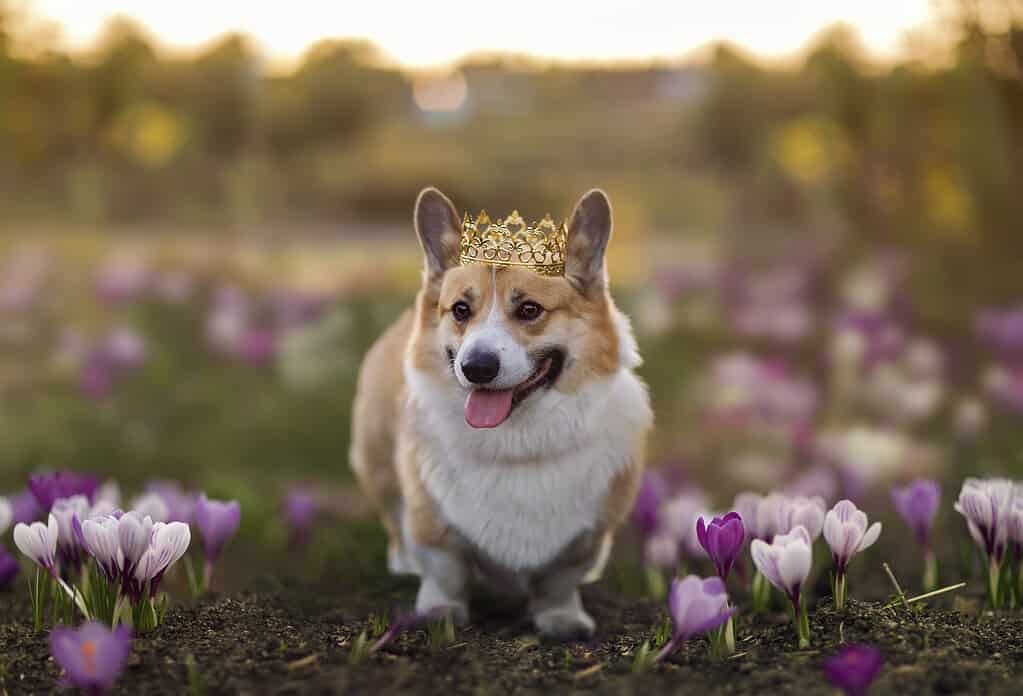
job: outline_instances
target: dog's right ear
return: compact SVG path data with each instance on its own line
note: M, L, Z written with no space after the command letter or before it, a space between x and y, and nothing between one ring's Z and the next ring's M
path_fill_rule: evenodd
M436 188L429 187L422 190L417 198L414 215L415 229L424 253L426 278L429 282L439 279L445 271L457 263L459 254L461 222L457 211L451 201Z

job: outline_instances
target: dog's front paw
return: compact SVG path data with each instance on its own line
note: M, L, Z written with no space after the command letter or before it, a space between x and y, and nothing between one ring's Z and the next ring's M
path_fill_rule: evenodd
M559 607L538 612L534 616L534 622L538 631L545 637L561 641L583 639L588 639L593 636L595 629L595 623L592 617L581 607Z
M416 612L420 614L435 614L439 616L449 616L455 625L461 626L468 623L469 616L468 603L464 599L453 597L442 591L437 584L427 579L422 582L416 601Z
M388 549L388 570L393 575L418 575L420 571L412 557L399 545L391 545Z

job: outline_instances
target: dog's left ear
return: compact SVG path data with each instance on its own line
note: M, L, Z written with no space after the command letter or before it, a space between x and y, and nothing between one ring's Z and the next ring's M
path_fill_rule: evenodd
M601 288L606 285L605 252L612 232L612 212L610 202L606 194L601 189L593 189L582 196L575 208L568 227L568 233L566 267L566 276L580 291L585 293L594 288Z
M439 279L446 270L457 264L459 249L461 224L456 209L449 199L436 188L428 187L421 191L415 204L414 219L415 228L425 256L425 270L427 281L433 282Z

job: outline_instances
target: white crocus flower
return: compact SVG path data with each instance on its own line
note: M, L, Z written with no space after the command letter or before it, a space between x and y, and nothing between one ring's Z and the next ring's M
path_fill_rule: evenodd
M755 566L768 580L773 585L792 599L794 604L798 604L800 590L807 580L812 563L812 541L806 529L800 525L786 534L777 534L771 544L756 538L751 544L751 553Z
M134 500L131 509L139 515L143 517L148 516L155 522L167 522L170 514L169 508L166 502L162 496L156 493L147 493L140 496Z
M803 526L813 542L821 535L827 507L824 499L818 496L810 497L797 496L785 498L778 510L778 531L782 533L788 533L798 526Z
M50 514L46 525L41 522L35 522L31 524L19 523L14 527L14 540L17 547L22 553L54 576L55 558L59 533L58 522L54 515Z
M850 500L841 500L826 515L823 528L823 535L831 549L838 573L843 575L849 562L855 554L861 552L875 543L881 533L882 525L878 522L868 526L868 519L865 513L861 511Z
M120 549L123 555L124 564L122 570L126 573L133 572L143 554L149 547L153 532L154 524L150 516L143 517L133 511L123 515L119 521L118 532Z
M118 576L124 565L124 557L120 549L119 526L119 520L109 516L104 516L88 519L81 523L82 534L86 551L95 559L109 579L113 580Z
M153 583L151 591L155 592L155 585L160 579L165 571L185 554L189 546L191 538L189 525L179 522L173 522L168 524L155 522L150 547L145 551L134 571L134 576L140 585L149 582Z

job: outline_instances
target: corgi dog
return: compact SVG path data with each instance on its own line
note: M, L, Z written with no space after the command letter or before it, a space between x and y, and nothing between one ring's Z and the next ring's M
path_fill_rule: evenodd
M641 361L629 321L610 298L604 255L612 232L612 208L604 192L594 189L581 198L569 219L561 274L542 274L529 268L460 262L462 223L453 203L437 189L427 188L417 197L413 221L426 262L416 302L376 342L362 363L353 410L351 465L364 492L378 510L389 538L388 561L391 572L420 575L416 611L445 613L461 624L468 620L468 581L527 597L532 620L540 634L557 639L590 637L596 625L581 603L579 585L598 579L608 558L614 533L630 513L643 471L645 443L653 421L647 388L634 372Z

